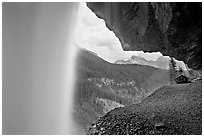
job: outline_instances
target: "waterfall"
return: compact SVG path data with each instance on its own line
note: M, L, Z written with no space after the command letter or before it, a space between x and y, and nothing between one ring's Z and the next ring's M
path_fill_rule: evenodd
M3 134L72 134L73 121L71 116L72 110L74 83L74 59L77 51L72 42L77 13L78 3L6 3L4 2L2 6L2 40L3 44L2 49L2 82L3 86L2 91L2 128Z

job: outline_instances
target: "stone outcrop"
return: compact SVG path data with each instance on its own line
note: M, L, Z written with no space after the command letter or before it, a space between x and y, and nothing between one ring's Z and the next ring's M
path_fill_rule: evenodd
M183 61L192 69L198 70L202 69L202 3L195 2L193 3L173 3L139 2L129 2L121 3L115 2L99 3L93 2L95 3L87 3L87 6L100 18L104 19L108 28L113 31L120 41L124 50L141 50L147 52L154 52L158 51L165 55L171 56L177 59Z
M182 84L189 83L191 82L187 79L189 78L184 75L180 75L175 78L175 82L178 84Z

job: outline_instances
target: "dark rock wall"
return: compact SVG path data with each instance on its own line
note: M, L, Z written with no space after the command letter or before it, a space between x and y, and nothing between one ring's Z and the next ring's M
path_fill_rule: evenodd
M94 3L87 3L87 6L100 18L104 19L108 28L113 31L119 39L121 43L124 50L139 50L151 52L160 51L162 54L175 57L176 59L184 61L190 68L199 70L202 69L202 3L195 2L169 3L160 3L152 2L154 3L141 2L137 3L129 2L112 2L102 3L96 2Z
M174 57L184 61L186 63L187 63L190 68L197 69L201 69L202 67L202 4L200 3L171 3L171 5L173 9L172 11L173 17L170 23L169 28L166 33L168 38L169 43L169 47L167 53Z

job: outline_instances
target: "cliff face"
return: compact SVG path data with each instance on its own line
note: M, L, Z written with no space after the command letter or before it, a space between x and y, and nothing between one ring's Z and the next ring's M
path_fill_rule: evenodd
M160 51L164 55L175 57L176 59L184 61L190 68L198 70L202 68L202 3L149 3L148 2L144 3L143 2L137 3L132 2L124 3L110 2L104 3L100 3L87 3L87 6L100 18L104 19L108 28L114 32L119 39L121 43L124 50L139 50L151 52Z

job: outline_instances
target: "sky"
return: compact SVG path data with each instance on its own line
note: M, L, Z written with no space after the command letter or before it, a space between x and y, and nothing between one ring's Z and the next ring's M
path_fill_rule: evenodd
M78 16L78 18L75 37L75 43L79 46L86 49L96 53L100 57L111 63L115 62L117 60L130 58L132 55L136 55L141 56L148 60L156 60L158 57L162 55L160 52L154 53L145 53L142 51L123 51L122 47L119 40L118 39L113 32L108 29L105 24L104 20L101 19L96 16L86 5L86 3L81 3L79 7Z

